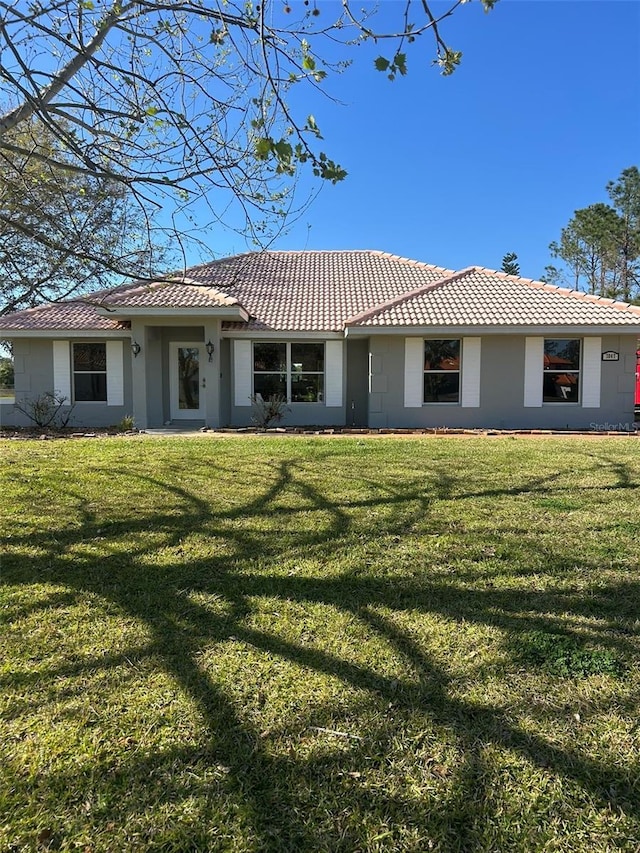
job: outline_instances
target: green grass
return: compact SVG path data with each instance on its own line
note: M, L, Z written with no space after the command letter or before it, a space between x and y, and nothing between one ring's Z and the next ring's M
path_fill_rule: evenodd
M132 438L0 442L3 537L0 644L0 851L278 851L572 851L638 851L640 835L640 445L636 439L416 438Z

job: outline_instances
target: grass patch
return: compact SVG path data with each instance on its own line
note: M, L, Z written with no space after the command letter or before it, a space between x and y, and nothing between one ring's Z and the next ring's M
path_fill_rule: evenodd
M3 556L0 591L0 851L205 851L572 851L636 850L640 831L639 632L640 568L640 462L637 440L563 439L166 438L129 437L93 440L1 442Z
M539 667L551 675L572 678L582 678L595 675L607 675L618 676L622 675L623 667L615 651L585 648L573 638L560 634L541 631L523 632L515 637L515 645L523 662Z

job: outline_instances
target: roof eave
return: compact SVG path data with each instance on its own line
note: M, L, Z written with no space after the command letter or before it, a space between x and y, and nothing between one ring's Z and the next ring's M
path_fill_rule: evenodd
M93 328L85 329L66 329L62 328L54 329L4 329L0 327L0 339L9 340L21 338L57 339L72 338L127 338L131 337L131 329L97 329Z
M499 325L430 325L356 326L346 326L345 337L369 337L373 335L430 336L442 334L453 335L523 335L527 336L558 335L618 335L623 334L636 335L640 334L640 321L636 324L565 324L527 325L523 324Z
M229 318L245 322L249 321L249 314L240 304L230 306L216 306L192 308L166 307L120 307L110 308L100 307L95 309L100 315L119 320L137 317L173 317L182 319L190 317Z
M345 336L343 331L329 330L306 330L278 329L269 328L267 329L223 329L221 332L221 338L238 339L250 339L255 340L259 339L280 340L294 340L298 341L308 339L328 340L333 339L343 340Z

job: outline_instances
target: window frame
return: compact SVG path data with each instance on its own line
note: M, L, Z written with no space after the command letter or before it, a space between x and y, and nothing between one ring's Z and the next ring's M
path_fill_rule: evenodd
M462 406L462 401L463 337L443 338L423 338L422 358L423 360L422 367L422 406ZM457 342L458 346L458 367L456 370L430 369L425 369L426 353L427 343L435 341L442 342ZM447 400L426 400L425 380L427 375L457 375L458 381L457 399L455 401Z
M108 378L107 345L105 341L85 340L83 341L72 341L70 356L71 356L71 379L73 403L75 404L108 405ZM86 345L98 346L102 346L104 350L104 362L105 366L104 370L76 370L75 363L75 350L76 346L88 346ZM78 399L76 391L76 376L104 375L104 399Z
M580 337L543 337L543 346L542 383L542 406L581 406L583 393L583 375L584 339ZM545 367L545 360L547 356L547 341L554 341L577 342L579 346L578 364L578 368L559 368L553 369ZM545 377L553 374L560 375L575 375L577 378L577 388L576 399L560 398L550 400L545 398Z
M255 375L270 375L279 374L285 377L285 397L287 405L297 406L302 405L326 405L326 342L322 340L295 340L291 341L275 340L252 341L251 354L251 381L252 397L256 397L255 380ZM306 370L294 371L292 357L292 347L299 345L322 346L322 357L323 369L319 371ZM255 347L264 345L279 346L285 345L285 365L284 370L255 370ZM292 400L292 379L295 374L300 376L305 375L321 376L322 380L322 387L318 394L320 398L312 401Z

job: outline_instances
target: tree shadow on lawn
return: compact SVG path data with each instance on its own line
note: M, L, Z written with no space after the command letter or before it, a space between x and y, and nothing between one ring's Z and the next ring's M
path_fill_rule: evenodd
M94 594L146 626L151 639L141 646L43 668L32 674L11 673L0 681L4 687L33 682L35 707L39 685L118 666L121 661L156 661L197 708L207 733L197 744L141 756L133 750L125 762L74 771L74 780L53 769L45 773L45 784L59 791L69 786L130 791L117 808L123 825L140 817L146 806L199 796L197 812L186 826L150 832L142 843L152 850L213 849L208 809L229 798L229 824L241 822L250 850L363 850L367 818L376 829L381 849L420 849L433 834L449 850L488 850L492 808L491 775L482 765L480 744L506 750L528 763L569 782L597 807L635 819L640 811L640 793L631 773L575 747L562 746L519 725L508 712L494 704L468 700L457 694L451 675L394 616L404 611L498 629L506 634L556 627L556 614L583 617L606 614L608 621L590 629L592 639L630 656L636 647L623 631L640 595L638 580L586 590L523 590L462 587L455 577L442 579L401 568L386 575L348 571L312 577L282 574L279 563L318 554L328 563L348 550L355 527L361 539L397 537L430 517L433 500L469 497L455 479L443 473L435 486L417 481L411 489L380 482L375 496L334 499L303 476L292 461L283 461L272 484L247 504L214 513L207 501L183 488L146 479L166 496L167 511L116 519L102 519L77 496L81 523L74 529L10 540L11 548L40 548L40 556L8 555L3 567L4 584L55 582L77 595ZM300 712L296 730L263 734L200 658L203 648L232 641L257 654L296 665L302 672L329 675L350 690L351 700L341 709L319 699ZM256 596L305 608L323 605L346 615L385 643L402 668L391 676L331 648L295 641L274 631L254 626L251 619ZM435 779L432 798L416 797L411 791L362 783L372 772L380 776L399 728L416 726L416 721L449 732L462 760L441 780ZM274 749L272 737L303 739L324 728L343 745L338 752L291 751L284 756ZM228 552L196 559L180 551L191 534L225 542ZM160 567L150 560L147 533L151 530L163 549L177 549L176 559ZM82 546L99 537L111 542L127 538L128 551L83 553ZM363 733L333 731L366 709L370 728ZM321 525L290 524L298 510L322 516ZM224 613L215 613L193 594L212 594L225 604ZM562 574L570 565L570 557L559 554L547 572ZM45 609L68 603L65 592L33 605ZM620 488L637 488L627 470L617 471ZM200 779L187 771L191 765L214 768ZM550 484L540 477L529 485L541 494ZM367 509L375 513L366 522L353 514ZM16 704L8 712L19 715L29 710ZM331 778L335 793L325 792L324 780ZM514 493L508 489L487 492L492 496ZM620 612L620 601L630 602L628 612Z

